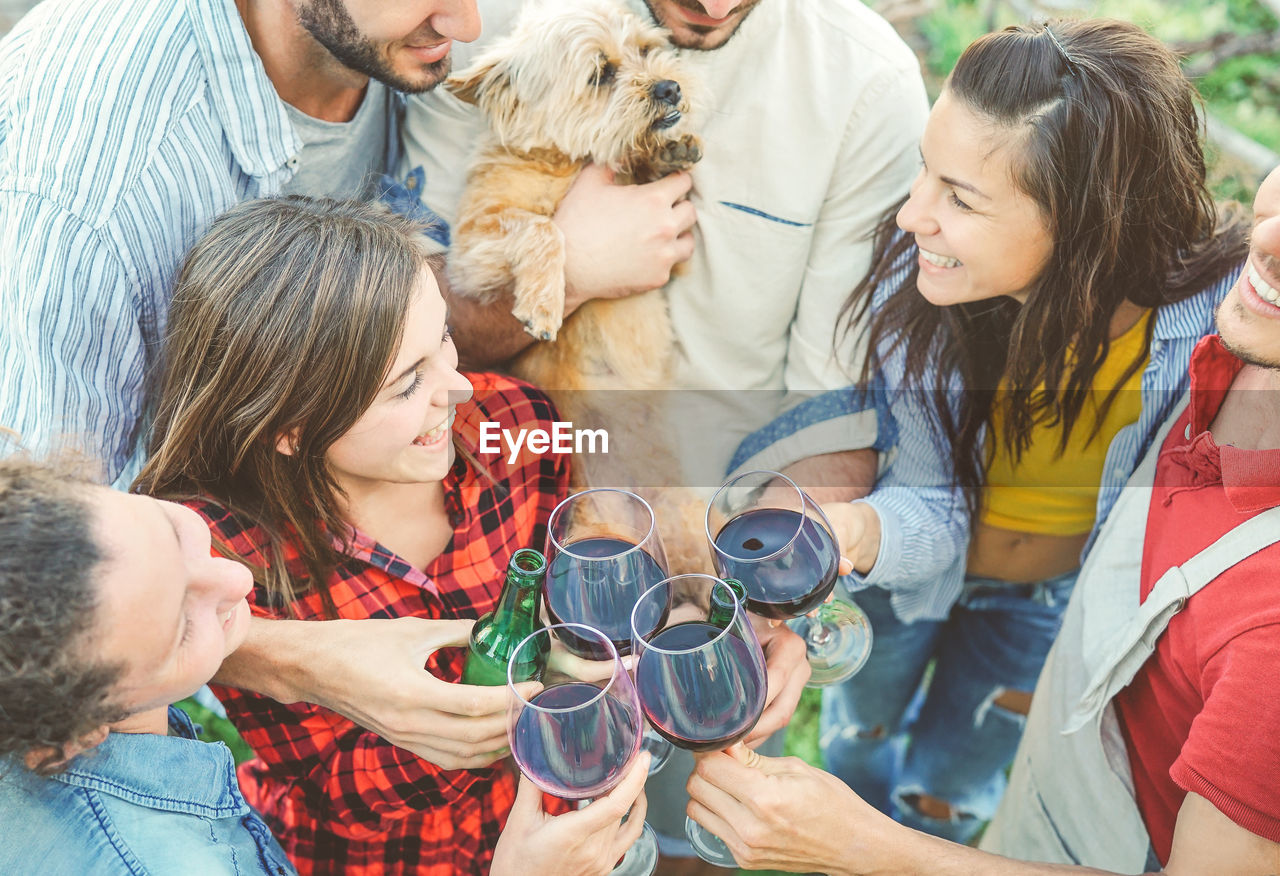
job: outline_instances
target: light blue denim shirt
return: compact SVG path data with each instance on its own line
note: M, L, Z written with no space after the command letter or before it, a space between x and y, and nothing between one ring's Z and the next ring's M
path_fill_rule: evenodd
M866 393L852 386L816 397L743 441L731 465L735 468L771 444L829 417L846 416L852 410L875 409L877 418L876 448L886 460L873 492L863 501L876 511L881 527L881 547L875 566L865 575L852 574L844 582L851 592L873 585L890 590L895 614L903 622L944 619L962 592L970 526L962 495L952 486L953 472L950 450L932 424L925 392L903 390L906 351L887 339L881 347L885 359ZM1148 363L1141 377L1141 410L1138 420L1117 432L1107 451L1089 546L1157 429L1189 387L1188 364L1196 342L1213 330L1213 311L1232 286L1239 272L1231 272L1194 296L1157 310ZM903 260L905 267L878 288L873 297L872 310L882 307L905 281L917 254L914 247ZM957 403L962 389L957 374L948 379L950 397Z
M172 706L169 710L170 735L112 733L101 745L73 760L68 770L50 777L37 776L19 763L4 763L0 784L0 873L60 876L140 876L248 874L296 876L295 870L257 813L249 806L239 790L233 757L225 744L200 742L187 715Z

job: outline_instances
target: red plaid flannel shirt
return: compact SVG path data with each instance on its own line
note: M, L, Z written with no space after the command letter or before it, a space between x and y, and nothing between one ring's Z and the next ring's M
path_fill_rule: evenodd
M238 771L247 799L261 811L300 873L416 874L426 876L487 873L496 842L514 798L514 778L503 763L483 770L442 770L334 713L310 704L285 705L253 693L218 686L216 690L241 734L258 755ZM511 553L524 546L542 547L549 513L568 490L568 457L561 455L534 456L526 451L509 465L505 446L501 455L477 456L497 483L477 473L459 457L445 481L446 507L456 529L448 548L421 572L361 532L327 585L340 617L358 619L377 617L475 618L494 607ZM509 377L468 374L476 390L473 402L458 407L454 430L465 447L478 451L480 422L497 422L504 428L548 428L555 410L543 394ZM220 506L204 501L189 503L209 521L215 540L249 561L263 565L265 541L260 529L244 527ZM431 656L426 668L442 680L459 680L466 649L446 649ZM312 592L293 603L300 619L324 617L319 597ZM255 616L288 616L265 605L265 594L257 589L250 599Z

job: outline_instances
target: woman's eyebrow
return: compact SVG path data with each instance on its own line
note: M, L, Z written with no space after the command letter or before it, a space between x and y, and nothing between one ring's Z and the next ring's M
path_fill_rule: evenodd
M944 176L939 178L945 183L953 187L964 190L985 199L991 199L984 193L970 184L964 182L953 178Z
M990 197L975 187L969 184L951 177L944 176L940 177L941 181L953 187L961 189L974 194L990 201ZM918 154L923 165L927 168L927 162L924 157L922 148L918 147Z
M394 377L390 379L384 384L384 388L389 387L399 382L409 375L417 370L425 361L425 357L416 361Z

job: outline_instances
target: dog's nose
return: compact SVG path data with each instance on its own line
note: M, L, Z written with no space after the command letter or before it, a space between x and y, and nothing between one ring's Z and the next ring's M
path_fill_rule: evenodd
M679 105L681 98L681 90L679 85L675 80L660 80L651 87L651 94L654 99L659 102L674 106Z

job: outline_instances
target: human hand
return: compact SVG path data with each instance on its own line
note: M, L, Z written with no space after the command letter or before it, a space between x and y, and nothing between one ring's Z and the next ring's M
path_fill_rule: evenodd
M559 204L553 220L564 236L566 251L566 315L588 299L623 297L663 286L669 281L672 268L692 255L695 247L691 230L696 221L696 210L686 198L693 183L688 173L677 173L644 185L617 185L609 169L592 164L584 168Z
M507 754L507 709L509 693L505 686L486 687L447 683L424 669L428 658L439 648L467 645L473 621L404 617L392 619L348 620L306 623L308 642L305 673L299 681L298 698L330 708L395 745L447 770L479 768L489 765ZM534 681L520 686L528 698L535 695L540 686Z
M522 776L514 804L495 851L490 874L494 876L600 876L608 874L641 834L646 813L646 802L643 792L650 757L647 752L641 752L622 781L608 794L595 800L586 808L555 816L548 816L542 809L542 793L530 780ZM620 820L630 811L625 824Z
M783 623L748 614L764 654L767 672L767 685L765 709L756 725L744 740L747 745L757 745L788 724L796 708L810 674L805 641Z
M856 570L861 574L866 574L873 568L878 557L880 548L881 532L879 517L869 504L857 502L833 502L822 504L821 508L831 525L841 553L840 574L844 575Z
M892 872L897 862L895 845L903 828L867 804L837 778L794 757L768 758L739 745L725 751L700 755L687 785L690 798L686 813L725 842L741 868L836 874Z

